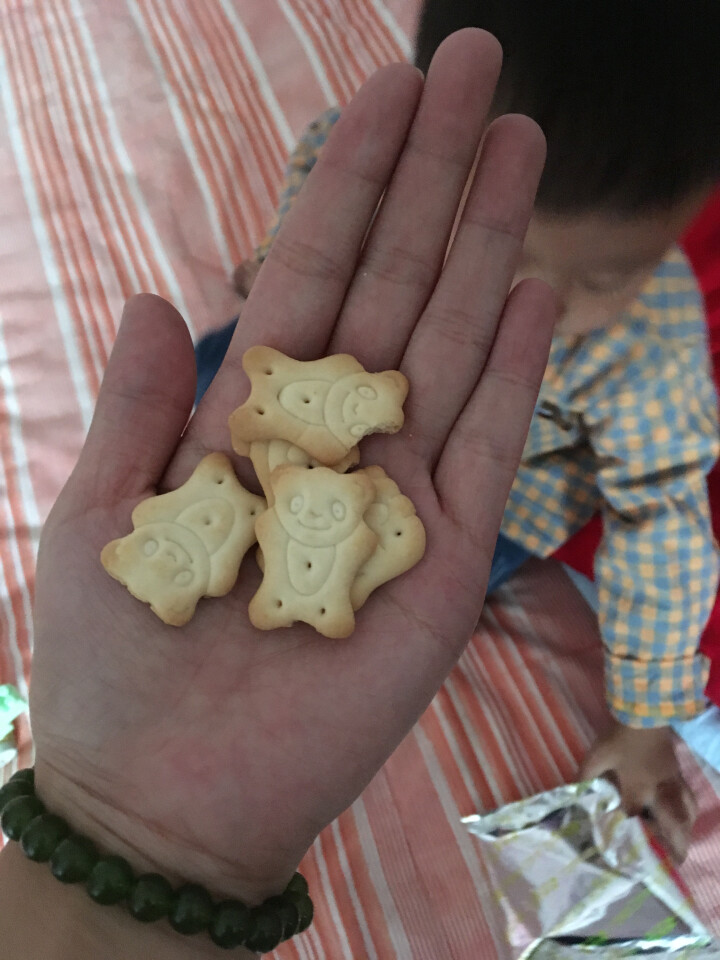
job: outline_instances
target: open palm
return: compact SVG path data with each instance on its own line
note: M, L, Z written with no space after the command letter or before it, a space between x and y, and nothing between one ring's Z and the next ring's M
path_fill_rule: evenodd
M129 301L83 453L45 528L38 567L32 717L37 749L37 790L75 825L139 865L198 880L217 892L254 899L281 888L318 832L356 797L428 704L465 645L480 615L493 547L545 365L553 317L553 294L537 280L522 284L508 297L544 156L543 135L527 117L502 117L487 129L476 174L447 261L445 251L481 139L502 56L495 40L481 31L462 31L441 46L425 83L411 66L397 64L374 75L344 112L257 278L223 367L189 423L195 380L193 348L181 317L161 299L144 295ZM183 483L205 453L231 453L227 416L249 393L240 362L245 349L261 342L300 359L350 352L370 370L399 368L411 381L403 432L369 439L360 446L364 465L379 463L413 501L427 531L427 556L411 572L378 590L359 613L351 639L329 641L304 625L262 634L250 626L246 608L261 576L248 556L236 586L226 598L201 601L193 621L181 629L166 626L103 571L98 557L105 542L129 532L131 510L139 500ZM248 460L233 457L242 482L253 483Z

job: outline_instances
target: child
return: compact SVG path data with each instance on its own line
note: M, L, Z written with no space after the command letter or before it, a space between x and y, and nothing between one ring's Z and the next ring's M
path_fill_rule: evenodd
M696 648L716 595L719 566L709 515L705 478L720 453L715 394L709 366L701 298L687 261L674 243L720 179L720 86L716 38L720 35L720 4L715 0L604 0L599 4L572 0L427 0L421 18L415 63L425 71L440 41L460 27L477 26L493 32L504 46L505 60L492 114L526 112L542 125L548 140L548 157L518 276L544 277L560 295L561 309L548 367L521 465L507 505L488 590L492 591L530 555L548 556L601 509L605 533L595 561L599 618L606 655L606 687L613 724L590 752L583 768L586 775L613 774L628 812L648 815L677 859L684 857L694 816L694 801L680 773L669 723L699 714L705 707L706 662ZM331 109L310 127L293 156L277 222L291 204L340 111ZM232 324L198 345L199 395L211 380L232 334ZM277 223L252 264L240 265L235 280L245 295L277 229Z

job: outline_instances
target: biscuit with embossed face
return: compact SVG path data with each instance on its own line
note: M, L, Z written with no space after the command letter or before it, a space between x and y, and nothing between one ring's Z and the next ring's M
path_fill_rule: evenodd
M271 481L275 502L257 521L256 532L264 559L264 576L260 588L250 602L249 613L251 622L260 629L268 630L301 621L311 625L324 636L335 638L347 637L353 632L355 620L350 591L358 571L373 553L378 539L362 518L375 494L373 482L369 477L355 474L341 475L326 467L310 470L296 466L281 466L272 473Z
M265 509L265 500L245 490L237 479L229 460L224 454L214 453L202 459L186 483L174 491L147 499L138 504L132 514L133 532L106 545L101 554L101 562L108 573L123 584L136 599L150 604L152 610L166 623L179 627L191 620L201 596L219 597L227 594L235 584L242 559L256 538L254 530L256 520Z
M271 474L277 467L288 464L305 467L311 469L321 466L320 462L313 458L305 451L286 440L273 439L264 441L253 441L249 447L249 455L269 507L274 504L274 496L270 480ZM333 465L332 469L338 473L344 473L359 463L359 447L353 447L346 456L338 463Z
M368 373L356 359L348 355L336 355L308 362L296 361L269 347L257 346L247 351L243 358L243 367L252 381L249 399L231 414L229 421L233 447L238 453L247 455L251 442L260 440L283 439L301 448L320 463L331 466L341 461L362 438L373 433L394 433L401 429L404 419L402 407L408 391L408 380L398 371Z
M398 486L380 466L370 466L358 472L372 479L375 491L374 499L364 516L365 521L378 538L377 546L373 554L359 571L351 590L351 601L355 610L359 609L376 588L406 572L416 565L424 555L426 543L425 529L411 500L402 494Z

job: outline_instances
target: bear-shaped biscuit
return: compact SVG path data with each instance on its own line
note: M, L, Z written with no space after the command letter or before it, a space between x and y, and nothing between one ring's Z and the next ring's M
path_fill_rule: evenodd
M342 475L324 467L308 470L302 467L287 465L273 471L271 483L275 499L274 505L257 520L256 533L264 558L264 574L262 584L249 605L250 621L258 628L268 630L302 621L311 625L324 636L335 638L347 637L353 632L355 620L349 593L359 568L371 557L378 539L362 519L375 494L374 482L367 476L352 474Z
M270 480L272 472L279 466L290 464L310 468L315 468L322 465L305 451L286 440L273 439L254 441L249 445L249 455L266 499L268 508L274 504L274 496ZM332 469L338 473L343 473L359 463L359 448L354 446L341 461L333 465Z
M251 392L247 401L233 412L229 419L233 447L238 453L246 455L252 441L283 439L301 448L322 464L331 466L341 461L362 438L374 432L394 433L401 429L404 419L402 407L408 391L408 380L396 370L369 374L357 360L349 355L336 355L312 361L297 361L269 347L257 346L248 350L243 357L243 367L251 380Z
M264 499L245 490L237 479L229 459L224 454L214 453L202 459L187 482L174 491L146 499L137 505L132 514L133 532L106 545L101 554L101 562L108 573L123 584L136 599L149 603L154 613L167 624L181 626L191 620L201 596L219 597L227 594L235 584L242 559L255 540L255 521L266 508Z
M351 601L354 609L358 610L377 587L406 572L419 562L425 553L426 535L424 527L411 500L402 494L397 485L380 466L370 466L358 472L372 479L375 490L375 496L363 519L378 538L377 546L373 554L359 571L351 590Z

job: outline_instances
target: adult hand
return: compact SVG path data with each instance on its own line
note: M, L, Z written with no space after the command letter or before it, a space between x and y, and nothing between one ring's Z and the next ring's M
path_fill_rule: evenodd
M427 706L462 651L478 619L498 528L545 367L556 307L552 291L539 281L524 281L508 297L544 158L544 138L532 120L513 115L485 124L502 57L497 41L483 32L468 29L452 36L439 50L426 81L409 65L388 66L371 78L344 112L256 279L225 362L188 426L195 385L193 348L182 318L161 299L144 295L128 302L81 459L46 523L38 564L35 614L36 640L31 702L38 793L51 809L134 865L205 884L213 892L254 902L281 889L320 830L354 800ZM363 442L363 463L380 463L414 502L428 532L427 556L413 571L375 592L359 614L353 637L329 641L304 625L263 634L250 626L246 608L260 580L253 558L246 558L237 585L226 598L201 601L192 622L180 629L167 626L103 571L98 558L104 544L131 531L130 512L140 500L184 483L202 456L212 451L231 453L227 417L250 392L240 364L245 349L261 342L304 360L349 351L371 370L400 368L411 383L403 432ZM448 259L445 249L483 133L480 163ZM233 457L241 477L248 481L247 462Z
M682 862L686 857L697 812L697 803L690 788L683 778L675 751L675 737L670 727L648 729L632 728L613 720L609 728L594 744L583 763L581 774L583 778L606 776L614 782L619 791L624 809L631 816L639 815L646 818L649 826L677 863Z

